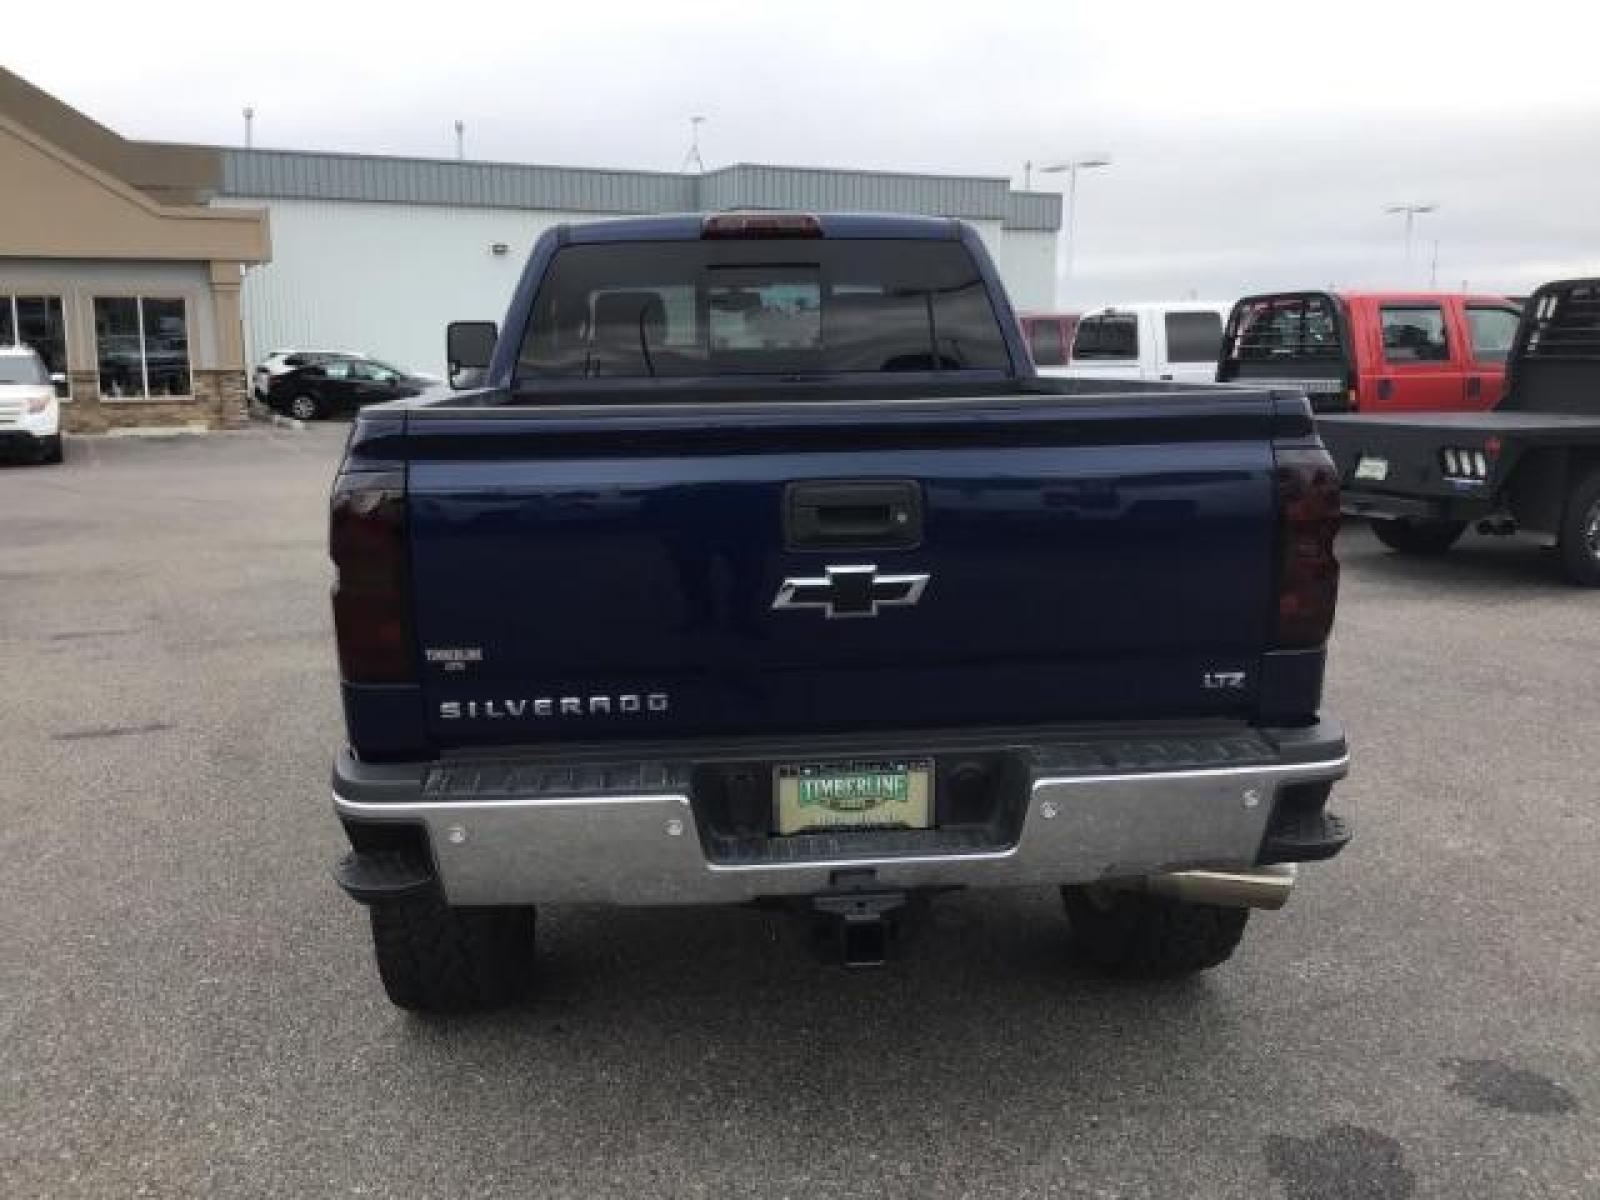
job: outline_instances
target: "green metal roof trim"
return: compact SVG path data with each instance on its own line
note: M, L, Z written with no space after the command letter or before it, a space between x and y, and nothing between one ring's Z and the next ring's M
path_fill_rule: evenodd
M1013 193L1005 179L818 169L739 164L698 175L290 151L224 149L221 194L238 197L357 201L544 210L594 214L679 212L751 207L905 213L1001 221L1007 229L1054 231L1061 226L1061 197L1055 193Z

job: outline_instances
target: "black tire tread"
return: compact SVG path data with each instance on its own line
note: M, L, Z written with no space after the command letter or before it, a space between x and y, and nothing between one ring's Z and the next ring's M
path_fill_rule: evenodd
M534 911L531 907L455 908L433 894L371 906L370 917L378 971L388 997L398 1007L421 1012L465 1012L502 1006L525 996L532 982Z
M1451 549L1464 533L1466 522L1436 521L1420 521L1407 518L1373 518L1370 523L1373 533L1384 546L1398 553L1420 557L1433 557L1443 555Z
M1564 571L1568 579L1581 586L1600 587L1600 562L1585 543L1584 538L1590 512L1600 500L1600 470L1594 470L1578 482L1571 495L1558 539L1558 548Z
M1110 973L1136 978L1158 979L1179 977L1218 966L1230 958L1241 941L1249 916L1249 909L1185 903L1171 898L1132 891L1103 891L1082 887L1062 887L1062 895L1079 952L1086 959Z

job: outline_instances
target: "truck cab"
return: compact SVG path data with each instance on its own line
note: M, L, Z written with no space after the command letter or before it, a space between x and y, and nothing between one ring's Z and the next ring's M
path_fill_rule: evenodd
M1489 295L1392 292L1304 292L1260 294L1240 300L1229 316L1217 378L1221 382L1264 382L1277 379L1306 389L1318 412L1469 412L1493 409L1503 396L1507 361L1521 312L1515 300Z
M1226 302L1195 302L1129 304L1092 309L1080 318L1074 330L1068 363L1058 370L1041 369L1041 374L1090 379L1162 381L1184 383L1208 383L1214 379L1223 326L1230 309Z

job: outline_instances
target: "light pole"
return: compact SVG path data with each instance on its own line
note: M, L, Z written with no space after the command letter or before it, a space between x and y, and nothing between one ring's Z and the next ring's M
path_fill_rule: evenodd
M255 111L253 106L247 105L242 110L245 127L245 149L253 148L253 123Z
M1065 172L1068 176L1066 227L1066 246L1062 280L1063 287L1070 279L1075 247L1075 217L1077 178L1080 170L1111 166L1112 160L1110 154L1093 154L1070 160L1040 167L1041 174L1056 174Z
M694 115L689 118L691 129L691 144L680 167L680 173L687 173L692 164L695 168L697 173L704 173L705 167L699 144L700 128L710 119L703 115Z
M1405 248L1408 282L1411 282L1413 254L1413 235L1415 218L1419 215L1433 213L1438 209L1436 204L1398 203L1385 206L1384 212L1390 215L1403 214L1405 219L1404 224Z

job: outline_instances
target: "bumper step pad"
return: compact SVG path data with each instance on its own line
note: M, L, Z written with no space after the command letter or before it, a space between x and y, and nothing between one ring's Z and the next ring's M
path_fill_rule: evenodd
M405 898L426 892L436 887L437 881L432 866L412 853L392 850L354 852L344 856L333 868L334 879L351 898L363 904L372 904Z
M1309 862L1329 859L1338 854L1351 839L1353 831L1349 821L1333 813L1318 810L1307 812L1281 812L1276 815L1268 829L1258 862L1262 864Z

